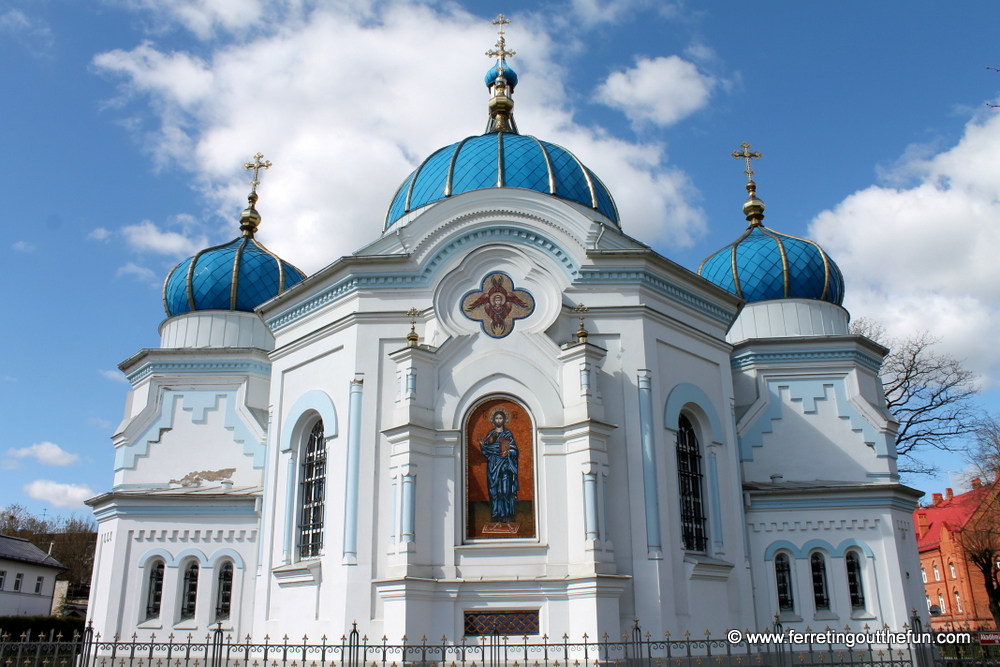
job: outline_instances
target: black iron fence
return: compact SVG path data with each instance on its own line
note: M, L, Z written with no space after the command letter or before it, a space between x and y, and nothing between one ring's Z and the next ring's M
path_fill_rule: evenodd
M262 642L236 638L218 629L199 639L191 636L104 638L90 629L68 638L61 635L9 637L0 631L0 667L605 667L816 667L834 665L857 667L1000 667L1000 652L973 645L952 644L944 647L934 644L934 634L922 632L918 618L898 633L886 629L862 632L790 632L777 623L763 633L732 630L721 636L711 634L656 637L642 630L637 620L629 633L615 639L607 635L595 640L585 635L576 641L534 636L513 637L496 634L467 637L454 641L403 638L401 643L370 639L355 628L336 641L323 636L319 641L264 638Z

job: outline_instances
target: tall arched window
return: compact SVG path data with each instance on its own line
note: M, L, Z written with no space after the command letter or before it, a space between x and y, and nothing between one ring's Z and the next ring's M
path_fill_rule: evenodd
M827 581L827 575L824 557L819 553L813 553L810 558L810 562L814 597L814 602L816 610L829 610L830 606L829 599Z
M955 611L957 613L962 613L964 612L959 591L954 591Z
M217 585L216 614L216 620L225 620L230 618L232 598L233 576L233 563L226 561L219 570Z
M303 452L301 468L300 491L299 552L300 558L310 558L320 556L323 548L323 524L325 497L326 453L323 421L319 420L312 429Z
M794 601L790 563L787 555L783 553L778 553L774 558L774 564L777 587L778 602L779 610L786 611L790 611L794 610Z
M199 568L198 563L191 561L185 569L183 578L181 604L180 615L181 619L189 619L194 618L196 609L197 589Z
M863 609L865 605L861 566L860 560L858 555L855 551L850 551L846 554L845 558L851 605L853 609Z
M705 551L707 546L705 513L702 490L702 477L700 448L693 426L686 416L680 415L676 440L676 453L680 499L682 542L684 549L692 551Z
M157 560L151 567L149 571L147 594L146 617L148 619L159 618L162 601L163 584L165 565L162 560Z

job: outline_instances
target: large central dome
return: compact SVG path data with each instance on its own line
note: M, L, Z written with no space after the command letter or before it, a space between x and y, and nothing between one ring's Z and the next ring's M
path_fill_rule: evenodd
M498 187L527 189L577 203L601 213L615 225L620 226L618 212L610 193L597 176L566 149L534 137L507 132L493 132L482 135L470 137L434 152L400 186L388 210L385 222L386 229L409 212L449 197L476 190Z
M492 95L488 103L489 117L485 134L470 137L434 152L399 187L388 209L384 225L386 230L409 213L447 198L473 191L494 188L511 188L529 190L579 204L599 213L615 226L620 227L619 215L611 194L598 177L570 152L560 146L519 133L512 112L514 104L511 96L519 78L505 59L515 53L507 49L502 27L508 21L501 15L495 23L500 26L497 44L486 55L497 58L497 63L486 73L485 82Z

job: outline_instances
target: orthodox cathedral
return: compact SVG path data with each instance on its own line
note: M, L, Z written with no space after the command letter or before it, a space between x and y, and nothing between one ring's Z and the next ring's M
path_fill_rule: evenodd
M886 349L849 331L842 272L818 244L769 229L753 177L749 144L733 155L747 160L746 231L691 272L627 235L610 190L571 150L519 132L512 113L516 77L499 18L500 34L486 80L489 93L487 131L435 151L404 181L390 201L379 239L308 277L257 242L259 171L271 165L259 154L245 166L255 174L237 240L201 251L173 268L164 283L160 348L139 351L120 365L132 386L113 443L116 453L113 487L90 501L100 526L89 615L101 635L204 634L217 625L239 637L338 637L356 623L369 637L470 637L493 629L516 636L619 637L637 618L653 634L768 627L776 617L788 628L903 627L912 608L925 606L911 516L920 493L898 482L893 422L877 375Z

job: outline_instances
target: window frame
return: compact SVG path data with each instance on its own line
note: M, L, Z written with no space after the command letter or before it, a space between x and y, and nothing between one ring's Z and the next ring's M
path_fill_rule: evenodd
M864 569L862 557L857 551L851 550L845 554L845 568L847 576L849 597L851 607L853 611L860 611L866 609L864 578Z
M214 614L214 618L216 622L221 621L231 620L232 615L233 589L235 574L235 566L231 560L225 560L217 565L215 605Z
M35 587L34 594L42 594L43 587L45 578L43 574L36 577Z
M817 612L829 612L831 609L831 600L829 586L829 579L826 564L826 559L823 553L815 551L809 556L810 570L810 579L812 586L812 590L814 609Z
M13 590L15 592L20 592L22 587L23 579L24 576L23 573L17 573L15 574Z
M152 620L161 618L163 597L163 587L166 565L163 559L157 558L148 566L148 572L146 578L146 589L145 620Z
M200 571L200 565L197 560L190 560L184 567L184 573L181 578L180 599L180 603L178 609L178 616L181 621L196 619L197 609L198 587Z
M706 553L708 548L708 532L701 447L695 424L689 416L682 413L678 418L675 440L675 457L678 479L678 495L680 516L681 544L684 550L691 552Z
M788 554L784 552L779 552L774 556L773 563L779 612L795 612L794 578L792 569L791 560ZM783 587L785 590L783 594Z
M299 498L296 509L296 551L300 560L322 557L325 538L324 527L327 466L328 461L324 421L319 418L311 427L302 444L300 461L297 467L298 473Z

